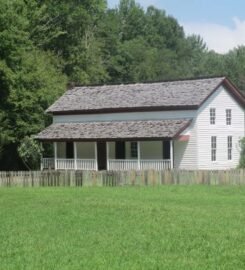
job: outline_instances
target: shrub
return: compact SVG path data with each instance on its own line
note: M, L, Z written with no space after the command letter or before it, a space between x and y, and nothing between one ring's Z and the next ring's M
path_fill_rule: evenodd
M245 136L244 138L240 140L240 150L241 148L240 156L239 167L241 168L245 168Z
M26 136L21 142L19 147L18 148L18 153L20 157L25 165L29 170L34 169L38 169L39 167L40 161L42 154L42 150L43 152L41 145L32 137L30 137Z

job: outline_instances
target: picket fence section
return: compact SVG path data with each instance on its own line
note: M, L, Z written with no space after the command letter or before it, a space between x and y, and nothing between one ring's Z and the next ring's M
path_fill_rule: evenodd
M30 171L8 172L0 172L0 187L37 187L50 186L54 187L61 186L68 186L73 187L78 186L127 186L134 185L143 186L152 185L150 186L170 184L181 185L202 184L211 185L245 185L245 170L213 171L187 171L171 170L159 171L149 170L147 171L71 171Z

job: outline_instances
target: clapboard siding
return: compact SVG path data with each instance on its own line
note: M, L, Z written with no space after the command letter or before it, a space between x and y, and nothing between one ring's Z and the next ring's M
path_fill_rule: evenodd
M53 122L56 123L70 123L89 122L93 122L116 121L139 120L152 120L175 119L181 119L185 118L189 119L193 117L196 113L196 111L194 110L182 110L180 111L168 111L146 112L141 112L121 113L117 113L97 114L93 114L85 115L87 114L81 115L54 115L53 118Z
M197 130L198 152L198 169L225 169L234 168L238 166L240 156L239 141L244 135L244 109L233 99L225 88L221 86L203 105L198 111L197 122ZM211 136L217 136L217 160L214 162L211 161ZM232 135L233 139L233 157L231 161L228 160L227 147L227 137ZM210 122L210 108L216 108L216 124L211 126ZM232 122L231 126L226 125L226 109L232 109Z
M197 167L197 156L198 158L197 149L198 149L197 144L197 129L196 116L194 116L194 118L190 126L187 130L182 133L184 135L189 135L190 137L188 142L181 142L177 140L174 143L174 168L179 169L195 170Z

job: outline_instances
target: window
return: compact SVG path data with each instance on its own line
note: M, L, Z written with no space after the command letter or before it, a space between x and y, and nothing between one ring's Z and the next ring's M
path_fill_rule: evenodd
M121 160L125 159L126 156L125 143L124 141L117 141L115 144L115 155L116 159L120 159Z
M211 139L211 161L216 161L216 157L217 143L217 138L216 136L212 136Z
M171 157L171 152L170 154L171 150L170 141L163 141L163 159L170 159Z
M228 160L232 160L232 136L228 136L227 139L228 154Z
M138 151L137 142L131 142L131 157L133 158L137 158L138 156Z
M73 142L66 142L66 158L69 159L73 159L74 157L74 147Z
M232 115L231 109L226 109L226 125L231 125L231 121Z
M214 108L210 108L210 124L213 125L215 124L216 116L216 109Z

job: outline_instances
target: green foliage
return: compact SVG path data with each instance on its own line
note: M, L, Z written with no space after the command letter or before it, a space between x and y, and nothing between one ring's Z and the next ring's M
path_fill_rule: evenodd
M24 137L39 132L50 120L43 113L49 105L59 96L64 92L67 82L66 77L62 72L62 62L58 56L48 51L44 51L36 47L34 40L31 39L31 22L29 18L31 11L29 1L19 0L6 1L0 0L0 4L1 8L0 13L0 37L1 41L0 46L0 113L3 121L1 121L1 136L4 136L5 146L2 150L2 160L0 157L0 169L18 168L20 163L17 157L17 146ZM37 12L34 8L32 12Z
M245 138L244 138L240 140L240 156L239 167L241 168L245 168Z
M228 270L232 269L241 270L245 268L244 254L245 228L245 186L207 186L200 185L196 186L184 186L144 187L84 188L0 188L0 238L1 270L12 269L57 269L61 270L94 269L118 270L135 269L219 269Z
M32 137L24 137L24 138L18 148L18 152L23 162L29 170L34 170L39 169L41 156L43 151L41 145Z
M4 148L7 142L7 139L5 135L1 134L0 135L0 159L3 153L4 149Z
M37 5L39 8L35 16L31 15L32 29L32 36L36 45L39 46L45 50L50 50L55 54L63 58L63 69L70 79L72 81L79 84L97 83L102 82L108 79L107 71L103 67L103 63L101 51L101 44L98 38L98 26L104 15L106 4L105 0L86 0L72 1L62 0L55 4L54 1L46 0Z

